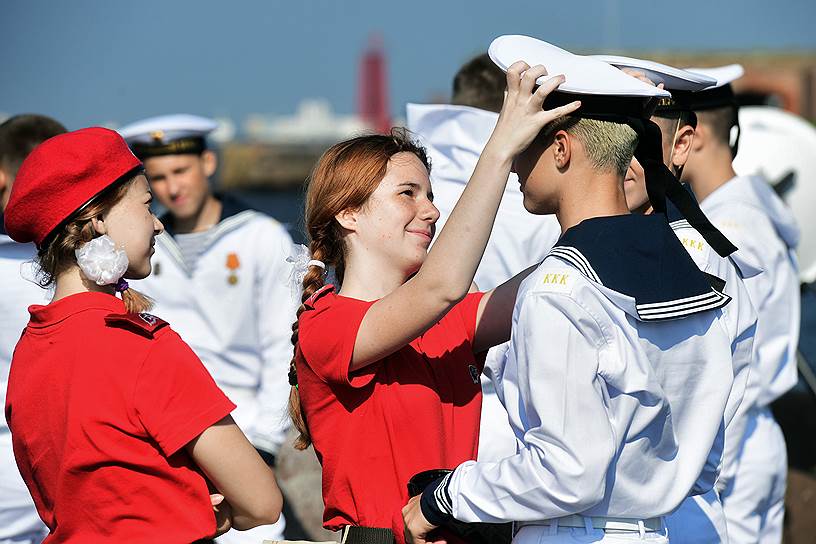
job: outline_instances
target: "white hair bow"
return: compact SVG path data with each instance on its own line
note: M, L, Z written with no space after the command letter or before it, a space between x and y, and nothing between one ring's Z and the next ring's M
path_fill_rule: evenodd
M311 254L309 250L305 245L298 244L293 247L293 253L285 261L291 265L289 279L290 285L293 291L297 293L301 292L303 288L303 281L310 267L315 266L321 268L325 274L326 266L322 261L311 258Z

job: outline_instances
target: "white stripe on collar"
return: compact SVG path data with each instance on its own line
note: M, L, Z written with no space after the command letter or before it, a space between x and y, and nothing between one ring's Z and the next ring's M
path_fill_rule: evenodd
M711 287L711 291L703 294L685 298L663 301L655 303L635 304L635 308L639 319L643 321L656 321L681 318L699 312L723 307L730 302L731 297ZM602 286L603 284L587 258L576 248L569 246L556 246L548 253L547 258L551 255L559 258L571 264L590 280ZM680 223L685 220L675 222Z
M603 285L599 277L592 267L588 260L580 251L573 247L569 246L556 246L551 249L547 256L553 255L562 259L572 264L588 278L598 284Z

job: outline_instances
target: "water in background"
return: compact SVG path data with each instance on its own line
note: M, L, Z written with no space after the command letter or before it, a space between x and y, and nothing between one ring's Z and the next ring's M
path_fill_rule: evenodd
M240 199L253 208L266 213L285 225L296 243L306 244L303 213L304 203L304 188L298 188L291 190L265 190L261 189L230 191L230 194Z

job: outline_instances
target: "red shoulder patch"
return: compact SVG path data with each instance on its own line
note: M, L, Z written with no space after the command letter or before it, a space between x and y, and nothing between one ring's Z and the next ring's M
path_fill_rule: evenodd
M151 336L158 330L169 324L167 322L151 314L143 313L110 314L105 317L105 321L108 325L123 328L127 328L143 334Z
M314 309L315 304L318 299L327 293L334 291L334 284L326 284L313 293L304 303L304 306L308 309Z

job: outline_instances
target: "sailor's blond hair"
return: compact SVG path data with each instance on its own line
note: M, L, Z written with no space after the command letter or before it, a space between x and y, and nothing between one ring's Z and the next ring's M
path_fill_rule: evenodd
M569 134L577 138L583 145L587 157L595 169L601 171L611 171L620 177L624 176L631 161L637 142L637 135L631 127L625 124L570 116L566 116L552 122L543 129L542 136L549 141L558 130L564 130Z

